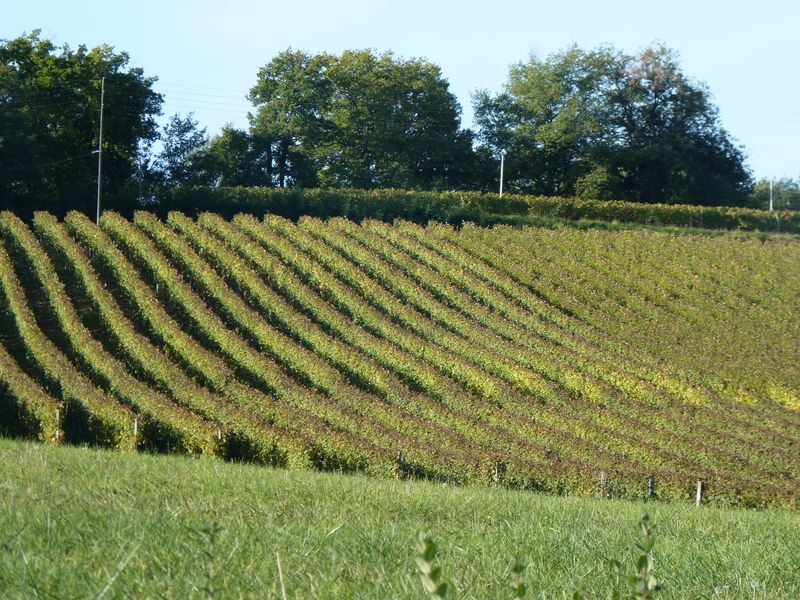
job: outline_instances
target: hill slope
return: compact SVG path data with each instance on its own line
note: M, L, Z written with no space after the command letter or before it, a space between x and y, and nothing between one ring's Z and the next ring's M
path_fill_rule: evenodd
M77 213L62 222L40 213L30 229L8 212L0 215L0 322L4 429L42 439L212 455L295 467L360 471L383 477L427 477L464 483L490 483L555 492L596 494L601 477L608 495L643 497L650 477L658 498L692 498L697 480L704 481L706 502L798 506L800 419L799 243L629 233L429 227L305 219L298 224L270 216L263 223L244 215L230 222L209 214L194 221L174 212L165 223L144 212L131 221L106 213L99 228Z

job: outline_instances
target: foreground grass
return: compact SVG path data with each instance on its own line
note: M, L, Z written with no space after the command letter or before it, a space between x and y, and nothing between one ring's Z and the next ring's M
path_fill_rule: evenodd
M689 506L549 497L497 489L463 489L418 482L388 482L318 473L275 471L259 467L177 457L131 455L0 440L0 597L115 598L262 597L323 598L369 598L424 597L414 563L416 530L430 531L437 544L439 560L455 598L510 598L512 556L522 560L530 597L568 598L578 582L593 596L604 596L609 580L604 558L622 558L631 570L640 516L647 511L657 526L654 569L664 589L659 598L800 598L800 514L712 509Z

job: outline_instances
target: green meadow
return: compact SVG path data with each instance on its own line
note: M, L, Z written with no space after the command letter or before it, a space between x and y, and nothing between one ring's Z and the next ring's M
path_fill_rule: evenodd
M589 597L605 597L611 586L606 559L622 560L624 570L632 572L640 517L647 512L655 524L654 571L663 588L658 598L796 598L800 593L800 518L796 512L695 507L690 503L637 502L548 496L499 488L458 487L411 480L383 481L362 476L286 470L175 456L137 455L0 440L0 596L4 598L425 598L414 561L416 532L427 531L435 542L443 579L451 584L450 598L511 598L511 561L516 557L527 567L523 576L531 598L569 598L579 584Z

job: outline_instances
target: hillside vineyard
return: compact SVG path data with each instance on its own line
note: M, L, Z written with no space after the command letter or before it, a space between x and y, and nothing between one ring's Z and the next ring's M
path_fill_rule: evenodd
M86 443L129 451L144 450L216 456L284 467L362 472L379 477L418 477L463 484L492 484L557 493L637 498L694 499L697 481L703 481L703 502L800 508L800 243L792 240L669 235L657 233L463 227L304 219L202 216L195 220L174 212L163 222L147 212L137 213L132 221L107 212L98 226L76 212L63 221L39 212L30 226L8 212L0 214L0 430L53 443Z

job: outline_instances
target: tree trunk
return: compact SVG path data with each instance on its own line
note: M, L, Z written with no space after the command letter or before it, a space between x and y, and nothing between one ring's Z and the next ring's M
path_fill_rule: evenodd
M272 140L267 144L266 155L266 163L267 179L269 188L274 188L275 186L273 178L274 174L273 159L273 151Z
M285 187L286 171L288 156L289 140L287 137L283 137L280 142L278 172L279 184L280 189Z

